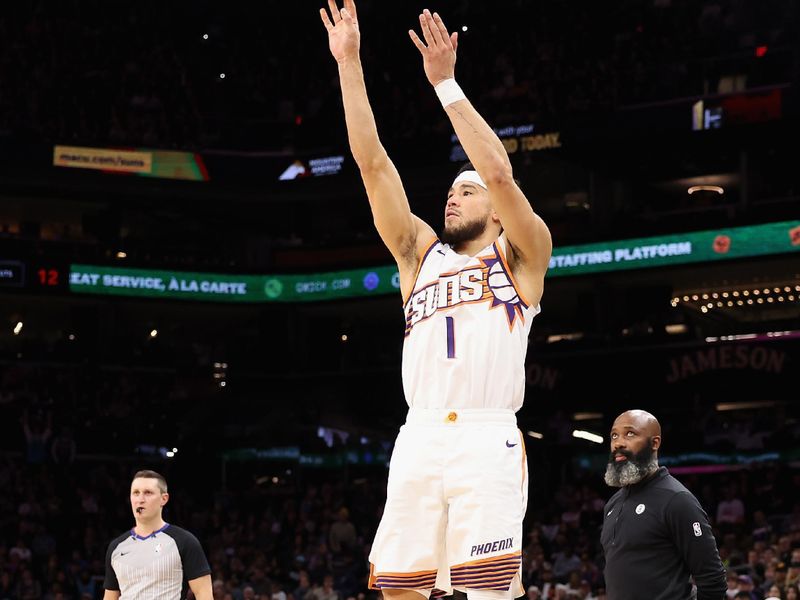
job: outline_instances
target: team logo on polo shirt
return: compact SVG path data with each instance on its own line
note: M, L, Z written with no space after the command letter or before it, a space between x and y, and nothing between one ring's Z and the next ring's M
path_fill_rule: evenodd
M699 522L694 522L692 526L693 526L694 535L697 537L701 537L702 535L702 531L701 526Z
M644 504L640 504L636 507L635 511L637 515L641 515L645 510L646 508Z

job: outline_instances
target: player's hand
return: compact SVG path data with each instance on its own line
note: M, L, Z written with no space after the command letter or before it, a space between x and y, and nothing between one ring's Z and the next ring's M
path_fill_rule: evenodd
M440 16L436 13L431 14L426 8L419 17L422 32L425 42L421 40L413 30L409 31L410 38L422 55L425 73L431 84L435 85L446 79L454 77L458 36L457 32L449 34Z
M331 13L330 19L325 8L320 9L320 15L323 23L328 33L330 50L335 59L340 63L351 58L358 58L360 43L360 36L354 0L344 0L344 7L339 11L335 0L328 0L328 6Z

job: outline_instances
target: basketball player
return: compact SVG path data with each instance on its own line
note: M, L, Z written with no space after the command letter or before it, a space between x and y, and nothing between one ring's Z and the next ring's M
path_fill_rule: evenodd
M208 562L197 538L188 531L165 522L162 517L163 508L169 498L166 479L155 471L144 470L136 473L131 485L130 502L136 526L110 542L107 553L104 600L135 600L141 598L151 598L155 600L184 600L190 587L197 600L213 600L212 584Z
M532 318L537 314L552 247L549 232L513 179L510 162L502 143L467 99L454 79L458 34L449 35L440 17L426 10L419 17L424 42L412 30L408 33L422 56L425 74L439 97L471 163L457 175L448 192L444 212L444 230L439 238L428 224L412 214L398 173L380 142L367 94L359 55L360 35L354 0L345 0L342 10L331 0L320 15L328 33L330 50L337 61L350 147L361 173L378 232L397 262L406 318L402 373L409 413L397 439L390 466L386 507L370 554L370 584L390 600L417 600L433 591L451 593L454 588L465 591L472 600L513 598L525 594L520 582L523 519L527 500L527 469L523 443L514 418L524 397L524 360Z

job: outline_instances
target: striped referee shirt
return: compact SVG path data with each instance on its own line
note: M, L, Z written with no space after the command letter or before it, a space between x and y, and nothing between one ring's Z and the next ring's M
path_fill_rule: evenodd
M120 600L137 600L145 598L155 600L184 600L188 591L188 581L210 574L210 568L199 541L193 534L177 526L166 524L162 528L145 537L138 536L133 529L113 540L109 545L106 557L106 572L104 586L107 590L120 591Z

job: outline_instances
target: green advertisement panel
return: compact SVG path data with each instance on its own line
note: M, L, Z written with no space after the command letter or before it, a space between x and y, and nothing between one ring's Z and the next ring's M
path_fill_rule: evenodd
M552 277L684 264L776 254L800 251L800 221L790 221L720 230L711 230L681 234L579 245L554 248L547 275Z
M104 294L134 297L153 297L222 302L243 302L247 303L316 301L390 294L399 294L399 276L395 265L306 275L243 275L168 271L73 264L70 271L69 288L74 293ZM579 275L639 268L645 268L787 253L800 251L800 220L752 226L555 248L550 263L548 277Z
M399 278L396 267L390 266L306 275L241 275L166 271L73 264L70 270L69 287L72 292L81 293L117 295L131 297L150 297L246 303L318 301L364 296L383 295L393 293L399 294Z

